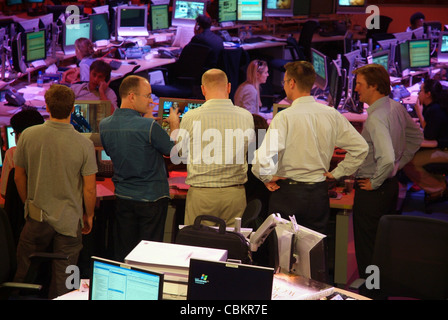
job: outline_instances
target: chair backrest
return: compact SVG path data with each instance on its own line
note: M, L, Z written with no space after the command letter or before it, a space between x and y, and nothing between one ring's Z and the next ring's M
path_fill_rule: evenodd
M189 43L183 48L178 60L176 63L176 78L181 80L184 79L189 79L189 81L193 81L194 84L200 84L201 79L202 75L206 70L206 66L208 66L211 52L211 48L207 46L199 44L193 43Z
M380 288L377 293L381 297L406 297L420 299L448 299L448 222L429 218L422 217L395 215L382 216L379 223L372 264L378 266L380 273Z
M250 58L247 52L241 47L237 48L231 48L222 50L218 59L218 65L217 67L225 72L231 85L231 90L229 98L233 100L234 95L238 87L241 83L245 81L245 78L247 67L250 61Z

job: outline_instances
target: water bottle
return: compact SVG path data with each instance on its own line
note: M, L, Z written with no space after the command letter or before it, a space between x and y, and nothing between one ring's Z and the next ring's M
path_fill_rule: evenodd
M39 71L38 73L37 82L37 86L39 87L43 87L43 78L42 71Z
M393 90L393 100L397 101L399 102L401 98L400 89L398 85L396 85Z

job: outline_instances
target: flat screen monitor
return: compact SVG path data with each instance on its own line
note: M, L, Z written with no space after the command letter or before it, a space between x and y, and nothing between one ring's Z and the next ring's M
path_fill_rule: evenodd
M109 260L96 257L91 257L91 270L89 288L89 300L161 300L163 295L163 285L164 275L152 271L116 261Z
M336 13L340 14L341 13L365 13L365 12L367 5L367 0L336 0Z
M393 35L397 41L397 43L400 43L405 42L412 39L413 35L413 33L411 32L400 32L398 33L394 33Z
M160 97L159 99L158 114L158 118L161 119L159 122L162 126L162 127L167 128L166 122L162 122L162 120L168 118L171 108L177 108L180 114L180 118L188 111L199 107L206 101L197 99L190 99L172 98Z
M409 47L409 56L410 68L422 68L429 67L431 63L430 58L431 60L431 46L430 39L422 39L420 40L412 40L408 41Z
M444 32L440 32L439 36L438 45L437 55L438 61L447 61L448 59L448 32L446 31L442 31Z
M107 13L101 13L97 14L92 14L89 16L89 20L91 20L92 24L92 42L95 42L99 40L109 40L110 38L109 20L108 15Z
M343 92L345 87L345 81L346 77L345 74L345 70L340 68L337 61L333 60L330 64L329 71L329 85L328 83L329 91L328 102L330 106L334 106L337 110L341 101Z
M219 23L226 22L235 22L237 19L237 0L218 0L218 21Z
M75 128L78 132L87 133L99 133L99 122L103 119L111 115L111 102L106 100L75 100L75 109L71 116L71 123Z
M15 133L13 128L11 125L7 125L9 126L6 126L6 133L7 145L7 149L11 148L16 146Z
M18 32L29 32L38 31L39 29L39 25L40 21L39 18L35 18L35 19L24 20L20 21L17 23L18 27Z
M251 265L219 261L213 261L191 258L189 268L187 296L187 300L272 300L272 291L274 276L274 268Z
M389 73L389 63L390 51L388 50L383 50L376 52L371 55L367 57L367 62L370 64L377 64L382 65Z
M101 13L105 13L109 14L109 5L102 5L104 6L93 7L92 9L93 13L97 13L95 14Z
M198 15L202 15L206 14L206 6L207 0L174 0L173 6L172 19L172 25L174 26L183 25L187 24L194 25L196 21L195 20Z
M6 0L6 4L9 6L18 5L23 3L23 1L21 0Z
M41 31L25 33L25 62L29 63L38 60L44 60L46 57L46 34L45 30L41 30Z
M328 79L328 62L327 56L317 50L313 48L311 48L311 58L314 69L316 73L316 80L315 85L319 88L323 90L327 89Z
M168 5L152 5L150 9L151 9L151 28L154 32L154 30L159 30L168 29L169 27L169 10Z
M75 54L75 41L80 38L86 38L92 40L92 25L90 20L85 20L75 24L71 24L63 23L63 44L62 46L65 54Z
M286 0L282 1L276 0L266 0L265 3L264 14L265 16L278 17L290 17L294 15L293 11L294 7L294 3L293 0Z
M238 0L237 7L237 20L240 21L262 21L263 17L263 4L262 0Z
M403 42L396 46L395 63L397 67L398 74L402 76L406 75L410 70L409 51L409 47L407 42Z
M117 8L117 30L118 36L126 37L130 37L149 36L147 23L148 15L148 6L121 6Z

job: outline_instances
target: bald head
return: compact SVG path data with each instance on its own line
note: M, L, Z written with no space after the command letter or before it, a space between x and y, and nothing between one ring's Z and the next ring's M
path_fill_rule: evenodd
M203 74L202 79L202 92L206 100L215 99L228 99L230 91L230 84L228 81L227 75L222 70L218 69L210 69Z

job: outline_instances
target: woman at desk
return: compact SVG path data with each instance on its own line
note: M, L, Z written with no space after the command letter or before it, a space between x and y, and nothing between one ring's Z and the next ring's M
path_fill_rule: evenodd
M75 47L76 57L79 61L79 68L75 68L67 70L63 75L63 81L69 83L74 83L80 81L84 82L89 81L90 73L90 65L96 60L94 47L92 42L86 38L78 38L75 42Z
M238 88L235 94L234 100L234 104L238 106L242 107L246 109L253 114L258 114L261 105L260 92L260 84L266 83L266 81L269 75L268 71L268 67L266 62L261 60L252 60L247 69L247 77L246 81L241 84Z
M424 134L425 140L437 140L437 148L422 148L415 154L413 159L404 167L404 171L408 177L416 184L425 191L425 203L428 204L444 200L448 200L448 194L445 177L442 175L433 174L425 170L424 166L430 163L448 163L448 129L448 93L437 80L427 79L421 87L418 97L419 103L416 104L416 111L420 121Z

